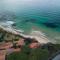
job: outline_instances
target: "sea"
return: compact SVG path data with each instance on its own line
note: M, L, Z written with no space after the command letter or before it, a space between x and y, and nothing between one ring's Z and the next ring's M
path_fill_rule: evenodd
M0 14L0 18L2 14L4 18L2 19L3 23L5 20L5 22L10 21L10 23L14 23L12 22L16 23L14 24L15 28L20 29L24 31L24 34L28 34L27 35L31 33L33 31L41 31L49 38L50 38L51 41L52 39L58 43L60 43L60 2L59 4L60 1L58 0L57 1L55 0L52 1L48 0L45 1L41 0L34 0L36 1L32 0L34 1L30 0L26 1L28 0L23 1L25 0L20 1L22 0L18 1L20 0L4 0L6 1L2 0L4 1L0 1L1 5L0 3L0 9L1 7L0 12L4 11L4 12ZM1 21L1 17L0 19Z
M42 31L46 36L52 40L56 41L56 43L60 43L60 17L58 15L59 13L54 12L48 13L50 12L38 14L41 12L38 11L38 13L34 14L32 11L32 14L29 12L28 11L26 15L25 13L23 14L19 17L18 18L16 21L16 28L18 28L19 30L19 28L23 30L24 30L25 35L26 34L29 34L33 31ZM37 11L36 11L36 12L37 12Z

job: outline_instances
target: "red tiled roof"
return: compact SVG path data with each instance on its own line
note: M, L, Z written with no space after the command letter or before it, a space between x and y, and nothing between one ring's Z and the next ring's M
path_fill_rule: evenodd
M32 43L28 46L31 48L38 48L39 44L35 42L36 43Z

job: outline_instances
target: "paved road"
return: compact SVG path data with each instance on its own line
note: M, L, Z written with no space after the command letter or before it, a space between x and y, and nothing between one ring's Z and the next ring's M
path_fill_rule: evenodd
M58 55L54 58L51 60L60 60L60 54Z

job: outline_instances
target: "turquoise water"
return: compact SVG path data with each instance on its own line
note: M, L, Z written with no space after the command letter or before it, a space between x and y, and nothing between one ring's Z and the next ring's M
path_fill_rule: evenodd
M47 22L49 19L53 19L49 16L48 17L44 17L44 15L41 15L40 16L38 14L32 14L31 16L30 14L24 15L24 14L18 17L16 21L17 23L16 24L17 26L15 27L19 28L25 31L25 34L28 34L31 33L32 30L40 31L39 30L46 34L47 37L48 36L49 38L56 39L60 40L59 36L60 37L60 27L52 28L51 27L47 27L42 23ZM26 20L28 20L26 21ZM27 21L29 21L27 22ZM33 21L32 21L33 20Z
M25 35L26 34L30 34L32 30L42 31L44 33L50 38L55 39L59 42L60 40L60 0L44 0L46 1L42 0L1 0L0 3L0 12L3 11L7 11L14 12L14 15L15 13L17 17L16 18L14 21L16 22L16 28L24 30ZM51 24L48 24L51 26L47 26L42 23L46 23L47 22L52 22L56 25L58 25L58 27L52 28Z

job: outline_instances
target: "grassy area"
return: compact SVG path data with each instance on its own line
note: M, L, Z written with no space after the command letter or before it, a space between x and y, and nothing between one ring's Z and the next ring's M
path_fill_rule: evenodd
M50 52L49 54L50 51L46 48L42 49L43 48L30 49L27 45L23 47L21 52L15 52L13 53L8 56L8 60L48 60L49 56ZM51 57L52 55L52 54L59 50L60 50L60 44L55 44L53 45L54 49L57 49L51 53Z
M55 44L54 46L57 51L60 50L60 44Z
M31 49L26 46L23 47L21 52L15 52L11 54L8 56L8 60L47 60L48 58L48 54L49 56L48 50L44 49L36 48L38 49Z

